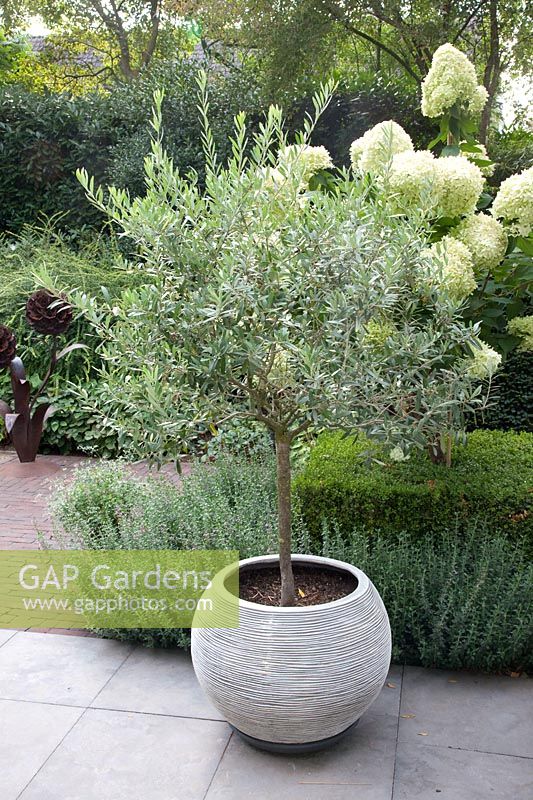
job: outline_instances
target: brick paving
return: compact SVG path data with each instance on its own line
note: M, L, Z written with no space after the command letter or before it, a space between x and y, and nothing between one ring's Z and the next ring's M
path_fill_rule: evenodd
M50 537L52 525L47 512L47 504L53 482L63 480L71 474L75 466L83 462L90 463L90 459L74 456L42 456L38 460L58 467L58 471L52 475L20 477L17 473L18 461L16 455L9 451L4 451L0 456L0 550L13 549L39 549L38 536L39 530L45 537Z

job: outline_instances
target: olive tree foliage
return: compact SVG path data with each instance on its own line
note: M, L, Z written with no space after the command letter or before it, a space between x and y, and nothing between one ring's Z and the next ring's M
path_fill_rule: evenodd
M91 200L137 245L144 284L108 304L75 292L71 296L103 339L103 384L115 408L114 423L136 438L142 455L178 453L200 422L220 426L235 416L261 422L274 434L277 455L282 603L294 602L291 555L290 447L296 438L312 425L360 429L405 451L411 446L424 447L444 430L460 430L464 405L479 402L479 388L468 376L467 359L477 331L462 321L458 304L435 286L435 265L424 252L427 232L423 212L406 217L390 212L387 187L354 180L344 171L328 190L310 190L307 150L313 127L329 100L332 87L327 85L314 98L315 115L307 119L295 147L287 148L281 109L273 105L249 142L244 114L236 117L230 162L224 167L218 159L209 125L206 76L199 76L206 170L205 191L200 190L196 173L179 174L164 149L161 122L161 95L156 95L152 148L145 162L146 196L130 197L126 191L109 186L106 193L83 171L79 176Z

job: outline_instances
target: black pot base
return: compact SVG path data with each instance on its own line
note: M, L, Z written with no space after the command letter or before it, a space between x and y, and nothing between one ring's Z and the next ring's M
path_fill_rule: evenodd
M357 726L359 720L357 720L343 731L333 736L323 739L311 742L299 743L281 743L258 739L244 733L232 725L230 727L249 745L257 749L272 753L288 755L297 755L311 753L326 749L334 745L338 742Z

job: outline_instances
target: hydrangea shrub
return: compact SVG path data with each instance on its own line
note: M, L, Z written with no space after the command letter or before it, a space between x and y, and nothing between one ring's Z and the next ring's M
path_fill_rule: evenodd
M356 175L366 175L373 182L388 187L391 209L396 213L412 214L424 209L429 225L429 238L434 243L443 240L443 247L432 247L433 254L445 255L449 262L443 273L458 296L466 301L465 317L481 322L483 335L506 354L517 343L507 326L508 320L527 311L531 303L533 240L533 167L505 180L493 201L484 180L494 172L494 165L488 157L485 146L475 141L477 121L486 100L485 88L479 85L474 66L464 53L447 43L435 52L430 69L422 85L422 109L424 114L439 121L440 131L427 150L414 150L400 127L389 121L371 129L353 143L350 152L352 167ZM447 242L452 238L468 249L469 259L463 249ZM440 157L436 158L431 150L443 143Z

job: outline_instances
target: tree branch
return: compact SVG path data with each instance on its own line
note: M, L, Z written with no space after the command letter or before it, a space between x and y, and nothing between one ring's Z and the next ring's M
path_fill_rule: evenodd
M400 64L409 75L419 84L421 83L421 78L413 69L406 60L388 46L384 42L377 39L373 36L357 28L341 13L327 2L323 2L326 11L349 32L358 37L368 42L376 47L379 46L381 50L389 54L396 62Z
M481 0L468 17L459 30L453 39L453 44L457 43L457 42L462 36L464 32L479 12L490 0Z

